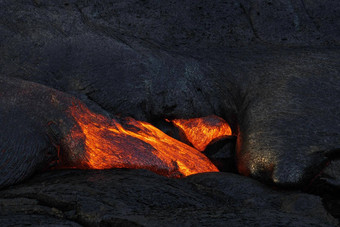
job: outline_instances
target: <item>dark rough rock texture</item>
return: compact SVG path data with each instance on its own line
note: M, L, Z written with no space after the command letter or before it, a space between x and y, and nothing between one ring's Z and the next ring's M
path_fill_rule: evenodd
M325 179L330 184L338 187L339 191L340 189L340 160L333 160L335 161L331 161L331 163L327 166L323 172Z
M120 1L42 0L0 0L0 89L7 85L2 81L12 78L35 82L79 98L87 103L91 108L112 115L129 116L158 125L163 119L199 117L214 114L228 120L237 136L236 154L239 173L281 186L296 186L323 197L293 192L276 192L248 178L225 174L194 176L181 181L164 179L142 171L66 172L47 173L21 185L1 191L0 219L3 223L79 225L192 225L196 224L217 225L231 221L230 225L291 225L302 226L336 224L326 213L321 202L334 217L339 218L339 204L340 100L340 2L336 0L273 1L269 0L192 1L124 0ZM55 151L46 135L45 116L49 117L53 105L36 96L38 110L29 110L34 99L10 110L8 106L17 91L23 98L24 94L17 83L6 97L0 95L0 142L0 148L7 147L18 151L27 149L30 162L20 156L15 165L22 165L16 171L21 171L29 165L34 166L27 176L46 165L49 158L40 155L48 150ZM4 177L11 167L0 171L0 183ZM234 185L235 191L225 192L228 183ZM7 160L0 149L0 165ZM251 191L244 191L236 185L242 185ZM117 182L126 184L122 189ZM160 199L153 201L153 194ZM24 178L18 173L18 179Z
M228 173L221 173L199 174L183 179L169 179L144 170L116 170L90 171L70 170L49 172L37 176L21 185L14 186L2 191L0 197L0 223L3 227L9 224L15 225L34 224L59 224L63 226L76 226L80 225L91 226L189 226L236 226L245 225L252 226L256 225L265 226L337 226L337 221L324 210L320 197L294 191L288 192L282 192L271 189L252 179Z
M38 170L48 169L52 163L58 159L57 151L50 141L48 127L49 122L58 122L61 120L66 120L66 113L67 103L71 104L71 100L69 96L65 95L58 91L42 85L15 79L0 78L0 123L1 127L0 142L1 159L0 160L0 187L11 185L29 177Z
M326 160L326 155L339 148L340 136L340 100L340 67L339 60L340 54L338 50L315 51L311 50L289 51L281 50L268 55L268 58L262 55L258 57L262 62L247 64L251 71L249 77L253 78L245 90L243 103L241 106L239 126L239 142L238 155L239 169L246 173L263 178L265 175L274 182L280 184L286 184L300 182L304 182L304 179L311 179L311 175L316 175Z
M0 4L1 53L0 70L1 75L37 82L71 94L84 95L112 114L117 114L151 122L166 118L198 117L215 114L226 119L239 134L239 140L237 157L239 172L282 185L297 185L307 182L325 166L327 153L340 148L340 83L339 20L337 16L339 1L327 1L326 7L314 1L289 2L285 1L230 1L226 2L162 1L94 1L21 1L14 3L3 0Z
M340 179L339 175L340 167L340 160L334 160L329 163L320 176L316 179L309 185L305 189L306 192L314 194L319 195L323 198L323 203L325 204L325 208L335 217L340 221Z
M72 142L73 150L68 149L66 145L67 141L63 142L77 124L76 121L68 111L71 106L76 106L80 100L75 97L43 85L36 83L12 78L0 77L0 123L1 127L0 142L0 150L1 154L0 163L0 188L14 184L26 179L36 172L46 170L55 166L60 159L66 156L69 162L74 161L70 157L75 156L76 161L84 157L76 146L76 141ZM88 101L89 106L97 113L106 114L98 106ZM61 152L60 147L63 149Z

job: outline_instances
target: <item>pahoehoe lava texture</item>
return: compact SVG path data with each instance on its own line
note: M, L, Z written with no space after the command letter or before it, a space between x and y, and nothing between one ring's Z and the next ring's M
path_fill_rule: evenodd
M9 186L0 192L0 226L15 225L115 226L184 226L188 225L211 226L336 226L340 223L332 217L340 219L340 173L339 169L340 133L340 0L301 0L295 1L247 0L182 0L169 1L163 0L58 0L0 0L0 187ZM47 170L57 162L59 139L68 134L74 124L74 119L64 113L77 97L93 111L111 117L117 114L147 121L156 125L165 118L170 119L200 117L214 114L226 120L237 135L237 165L240 173L283 186L298 186L313 195L291 190L275 190L253 179L229 173L198 174L180 180L166 178L144 170L55 170L37 174L31 178L34 173Z
M325 165L330 154L339 152L340 140L340 100L340 68L339 59L340 55L338 50L313 51L309 50L289 51L282 50L269 54L270 59L262 54L258 57L263 63L256 61L247 63L250 68L248 76L254 79L246 86L239 119L238 153L237 157L240 172L253 175L259 178L271 180L279 184L307 183L303 181L313 178Z
M85 96L112 114L119 114L149 121L166 118L198 117L215 114L227 120L239 134L237 160L240 172L264 180L284 185L298 185L310 180L323 166L329 153L339 152L340 145L340 66L338 1L325 1L322 5L316 1L183 1L117 1L113 3L109 1L19 1L15 2L3 0L0 4L0 77L13 77L42 84L67 93ZM45 165L48 161L39 154L49 147L46 142L34 128L43 128L41 118L43 112L54 108L39 97L33 97L41 108L37 111L7 113L5 105L0 107L2 116L13 116L11 121L2 118L1 137L13 135L11 127L17 120L21 125L22 131L10 140L10 145L3 142L0 146L17 150L29 149L26 165L38 166ZM14 94L9 96L0 96L1 103L9 103ZM17 159L23 164L24 156ZM23 166L17 170L28 168Z
M8 186L26 179L34 173L38 171L46 170L55 165L59 158L58 153L59 140L64 136L68 134L71 129L76 123L66 112L76 99L71 96L40 84L11 78L0 78L0 123L1 127L0 144L1 157L0 160L0 187ZM78 154L79 158L83 154Z

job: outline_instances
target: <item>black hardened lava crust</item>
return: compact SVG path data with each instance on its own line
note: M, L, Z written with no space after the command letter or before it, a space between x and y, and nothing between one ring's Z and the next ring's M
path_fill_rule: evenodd
M201 1L126 0L104 1L60 0L0 0L0 187L6 185L0 192L0 225L48 224L97 226L124 225L148 226L199 225L213 225L310 226L337 226L339 219L340 87L340 2L336 0L319 1L315 0L288 1L255 0ZM201 117L213 114L223 118L230 124L236 137L235 152L232 145L226 145L223 158L233 166L223 169L234 173L210 173L194 175L184 179L168 179L144 170L112 170L98 171L70 170L46 171L56 156L55 141L50 140L46 121L56 116L66 124L64 130L69 130L63 110L73 98L81 100L93 111L110 116L126 116L160 125L164 119ZM216 145L214 149L223 149L222 145ZM34 92L27 95L27 87ZM210 150L208 155L219 154Z

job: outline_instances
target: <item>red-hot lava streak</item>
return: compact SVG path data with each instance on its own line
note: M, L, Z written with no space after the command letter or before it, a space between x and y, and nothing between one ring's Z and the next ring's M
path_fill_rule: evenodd
M202 118L182 119L176 119L171 121L175 126L182 130L188 140L196 149L200 151L204 151L206 147L211 141L232 135L232 131L228 123L221 118L214 115L203 117Z
M118 121L90 111L84 104L79 103L68 110L78 124L72 130L70 136L66 139L70 150L77 154L67 158L71 161L68 167L87 169L131 168L140 169L148 169L159 174L170 177L178 177L205 172L217 172L218 170L210 161L207 157L195 149L167 135L150 124L145 122L135 120L131 118L126 118L123 123L119 123ZM82 146L74 145L78 143Z

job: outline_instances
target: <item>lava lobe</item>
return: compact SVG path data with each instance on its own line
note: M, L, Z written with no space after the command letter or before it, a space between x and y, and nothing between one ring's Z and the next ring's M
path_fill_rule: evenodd
M72 116L76 123L72 130L62 141L62 146L64 151L60 158L60 168L98 169L121 168L131 168L135 169L139 168L148 169L159 174L170 177L180 177L203 172L217 172L218 170L210 161L207 157L197 150L167 135L157 128L146 122L138 121L131 118L124 119L122 123L115 119L111 119L103 115L92 112L82 102L78 102L69 108L67 112Z

